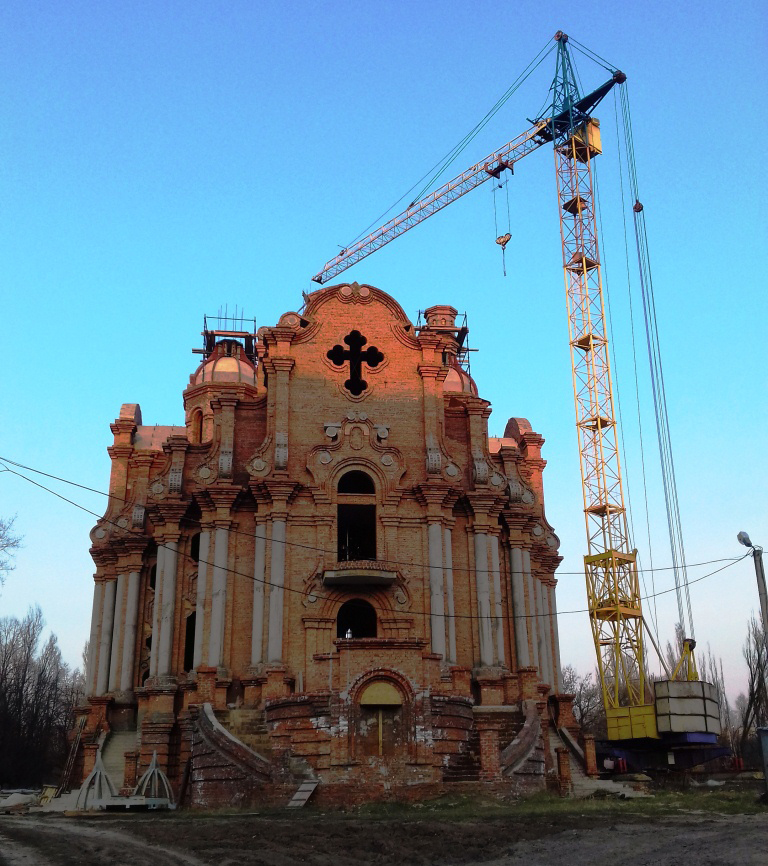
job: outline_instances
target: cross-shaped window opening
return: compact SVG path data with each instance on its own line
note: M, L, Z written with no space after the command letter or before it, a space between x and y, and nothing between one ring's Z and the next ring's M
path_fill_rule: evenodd
M350 370L350 377L345 382L345 387L353 396L358 396L364 392L368 386L362 375L362 367L363 361L371 368L378 366L384 359L383 354L374 346L369 346L364 352L362 348L368 341L358 330L352 330L344 339L348 349L338 344L327 352L327 356L335 366L340 367L349 360Z

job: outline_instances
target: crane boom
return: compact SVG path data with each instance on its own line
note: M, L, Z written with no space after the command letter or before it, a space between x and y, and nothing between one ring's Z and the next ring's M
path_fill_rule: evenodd
M576 123L583 121L616 83L624 80L621 72L617 74L587 96L577 100L567 109L545 119L540 119L529 129L419 201L411 204L406 210L332 258L311 280L322 285L336 276L483 183L492 177L498 179L502 171L513 168L514 163L544 144L558 139Z
M321 271L312 278L315 282L322 284L326 282L459 198L477 187L492 177L498 178L502 171L513 168L514 163L547 141L545 124L540 122L421 200L410 205L408 209L348 248L344 249L335 257L327 262Z

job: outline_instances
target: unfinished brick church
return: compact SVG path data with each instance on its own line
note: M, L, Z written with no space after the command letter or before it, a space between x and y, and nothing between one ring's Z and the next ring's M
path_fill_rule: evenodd
M510 418L502 438L488 438L490 409L464 365L466 332L451 305L431 306L415 326L393 298L377 288L352 282L306 294L301 312L284 312L277 324L252 331L206 328L202 361L183 393L185 426L145 426L138 403L125 403L112 425L110 506L91 533L95 575L87 688L74 782L92 771L98 750L117 790L128 794L155 754L179 804L192 807L287 802L302 782L312 782L314 804L341 804L388 798L415 799L475 787L514 795L558 780L557 731L577 732L561 682L555 597L558 540L544 514L542 438L525 419Z

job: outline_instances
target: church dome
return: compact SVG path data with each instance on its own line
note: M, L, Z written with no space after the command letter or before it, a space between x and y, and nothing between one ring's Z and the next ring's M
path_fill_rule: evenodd
M443 392L456 392L470 394L474 396L478 396L477 386L471 376L460 367L458 363L454 362L450 368L448 373L443 383Z
M217 343L209 357L202 363L194 375L192 384L197 385L207 383L255 383L255 365L246 357L243 346L239 342L232 340L222 340Z

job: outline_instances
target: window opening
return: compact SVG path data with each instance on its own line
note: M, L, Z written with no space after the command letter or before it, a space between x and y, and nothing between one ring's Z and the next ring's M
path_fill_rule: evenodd
M338 508L338 562L344 562L362 560L376 560L376 505L340 504Z
M339 343L327 352L327 356L336 367L343 367L348 360L349 364L350 376L345 382L345 388L355 396L360 396L369 386L363 377L362 365L364 361L371 368L377 367L384 359L383 354L374 346L370 346L363 352L362 348L368 341L358 330L353 330L342 340L349 348L345 349Z
M195 563L199 563L200 553L200 533L196 533L196 534L192 536L190 547L190 557Z
M375 486L373 481L367 473L359 470L352 470L344 474L340 479L338 485L338 492L348 494L375 494Z
M192 442L195 444L200 444L203 440L203 413L198 409L193 412L192 419Z
M184 671L188 672L193 669L194 659L194 647L196 623L196 612L193 612L186 617L185 639L184 648Z
M156 583L157 565L155 564L150 568L149 581L149 587L154 591L156 587Z
M352 599L341 605L337 615L337 638L341 639L346 637L348 631L351 631L353 638L377 638L377 621L376 612L373 606L363 599Z

